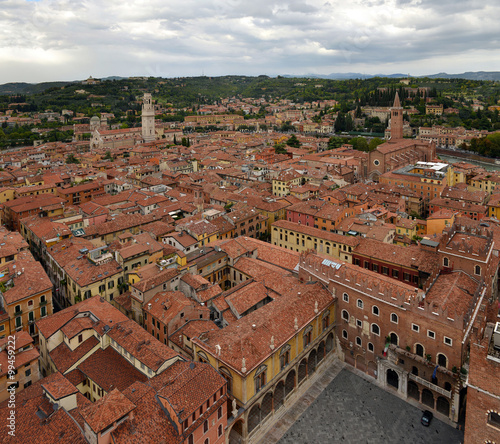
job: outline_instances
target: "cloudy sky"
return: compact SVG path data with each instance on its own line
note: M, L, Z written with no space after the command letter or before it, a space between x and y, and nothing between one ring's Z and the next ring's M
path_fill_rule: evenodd
M358 72L367 74L400 72L420 75L441 72L455 73L484 70L500 70L500 2L496 0L178 0L140 0L136 1L112 0L0 0L0 83L16 81L34 82L56 80L73 80L94 77L142 75L164 77L239 74L253 75L304 74L328 74L334 72Z

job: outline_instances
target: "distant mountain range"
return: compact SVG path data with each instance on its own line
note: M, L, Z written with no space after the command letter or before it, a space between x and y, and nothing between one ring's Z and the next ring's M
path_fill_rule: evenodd
M46 82L34 84L21 82L7 83L0 86L0 95L14 95L23 94L27 95L42 92L50 88L59 88L69 84L82 82L81 81L66 81ZM309 74L299 75L283 75L283 77L290 78L312 78L337 80L360 79L368 79L376 77L395 78L405 78L409 75L403 73L385 74L367 74L350 72L348 73L333 73L326 75ZM467 72L459 74L449 74L444 72L423 76L410 76L415 78L448 79L488 80L491 81L500 81L500 71L479 71L477 72ZM128 77L110 76L99 80L124 80Z
M309 74L301 75L283 75L283 77L294 78L292 77L313 78L342 80L355 79L368 79L376 77L393 78L404 78L408 77L408 74L399 73L389 74L374 74L354 73L351 72L347 73L333 73L326 75ZM420 76L409 76L415 78L430 78L457 79L480 80L500 81L500 71L479 71L477 72L467 72L459 74L450 74L443 72L435 74Z

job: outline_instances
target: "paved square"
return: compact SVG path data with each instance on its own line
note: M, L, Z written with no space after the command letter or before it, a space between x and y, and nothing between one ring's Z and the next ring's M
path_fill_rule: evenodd
M344 368L338 375L282 437L278 444L360 443L375 444L381 443L444 444L458 444L463 442L463 433L452 427L434 418L429 428L420 424L422 411L349 371Z

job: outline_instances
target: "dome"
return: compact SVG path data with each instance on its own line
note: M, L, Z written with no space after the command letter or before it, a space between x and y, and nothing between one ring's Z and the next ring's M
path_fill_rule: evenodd
M100 118L96 116L93 116L90 120L90 122L100 122Z

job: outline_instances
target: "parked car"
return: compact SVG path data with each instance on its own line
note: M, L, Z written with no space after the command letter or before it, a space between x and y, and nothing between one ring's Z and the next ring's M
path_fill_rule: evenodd
M425 412L424 410L421 420L421 424L427 427L429 426L433 418L433 413L427 410Z

